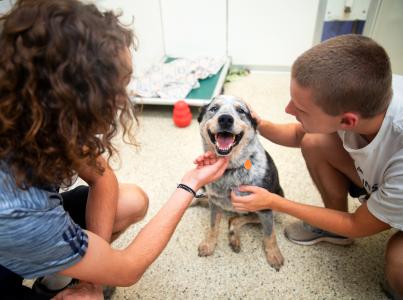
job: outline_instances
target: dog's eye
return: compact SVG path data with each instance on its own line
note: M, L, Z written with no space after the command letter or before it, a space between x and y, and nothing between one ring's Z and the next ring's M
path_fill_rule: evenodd
M243 108L239 107L235 110L239 113L242 114L246 114L246 112Z
M216 106L212 106L209 110L209 111L214 112L218 111L218 107Z

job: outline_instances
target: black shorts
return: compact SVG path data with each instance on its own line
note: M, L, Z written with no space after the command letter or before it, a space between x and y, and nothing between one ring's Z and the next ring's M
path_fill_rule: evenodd
M368 192L364 189L366 188L356 186L354 183L350 182L349 188L348 192L350 196L354 198L367 199L369 196Z
M68 212L70 216L81 228L86 229L86 223L85 218L87 199L89 191L89 186L79 186L67 192L62 192L61 195L63 199L63 205L64 209Z
M49 299L48 297L42 296L35 293L30 289L22 285L23 281L23 278L17 274L0 265L0 299L19 299L17 300L25 299L29 300L40 299ZM63 199L63 206L70 216L81 228L85 229L86 227L85 216L87 200L89 190L88 186L79 186L67 192L62 192L61 195Z

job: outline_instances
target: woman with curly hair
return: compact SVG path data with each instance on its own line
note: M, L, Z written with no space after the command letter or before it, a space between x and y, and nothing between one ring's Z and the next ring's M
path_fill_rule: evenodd
M22 0L17 2L10 12L0 18L0 47L2 54L0 58L0 290L2 299L41 299L34 291L22 286L23 278L43 277L35 282L36 290L57 290L66 284L63 277L51 286L45 284L49 274L59 274L80 279L79 284L58 294L59 298L81 295L102 296L101 285L126 286L135 283L165 247L193 196L193 191L221 176L227 164L227 159L217 159L211 152L196 158L197 167L185 174L179 187L158 213L141 231L125 250L113 250L108 244L129 226L145 216L149 198L141 188L133 184L119 184L107 160L115 151L111 141L119 125L131 144L137 145L131 130L136 123L136 111L129 100L126 90L132 72L129 48L135 41L131 31L120 24L116 15L111 12L101 12L93 5L84 4L76 0ZM59 186L70 186L77 175L89 184L59 194Z

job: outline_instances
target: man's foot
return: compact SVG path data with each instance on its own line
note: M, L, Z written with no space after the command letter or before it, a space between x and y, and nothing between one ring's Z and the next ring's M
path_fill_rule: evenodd
M353 243L353 239L337 235L332 233L312 226L306 223L301 221L297 221L287 226L284 231L284 234L287 239L294 243L302 245L312 245L316 244L320 242L327 242L338 245L349 245Z

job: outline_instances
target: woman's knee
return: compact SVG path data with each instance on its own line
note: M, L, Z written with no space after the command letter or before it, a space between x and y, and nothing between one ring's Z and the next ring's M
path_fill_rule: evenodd
M385 257L385 275L389 285L392 289L396 292L403 298L403 232L399 231L390 238L388 242Z
M132 189L133 187L136 196L134 198L132 202L133 202L135 212L137 212L140 219L144 218L148 210L149 204L149 198L147 194L144 190L139 187L135 185L133 185Z
M149 204L149 198L145 191L137 185L133 184L126 184L120 189L121 195L121 211L130 219L129 221L133 223L138 221L144 218L148 210Z

